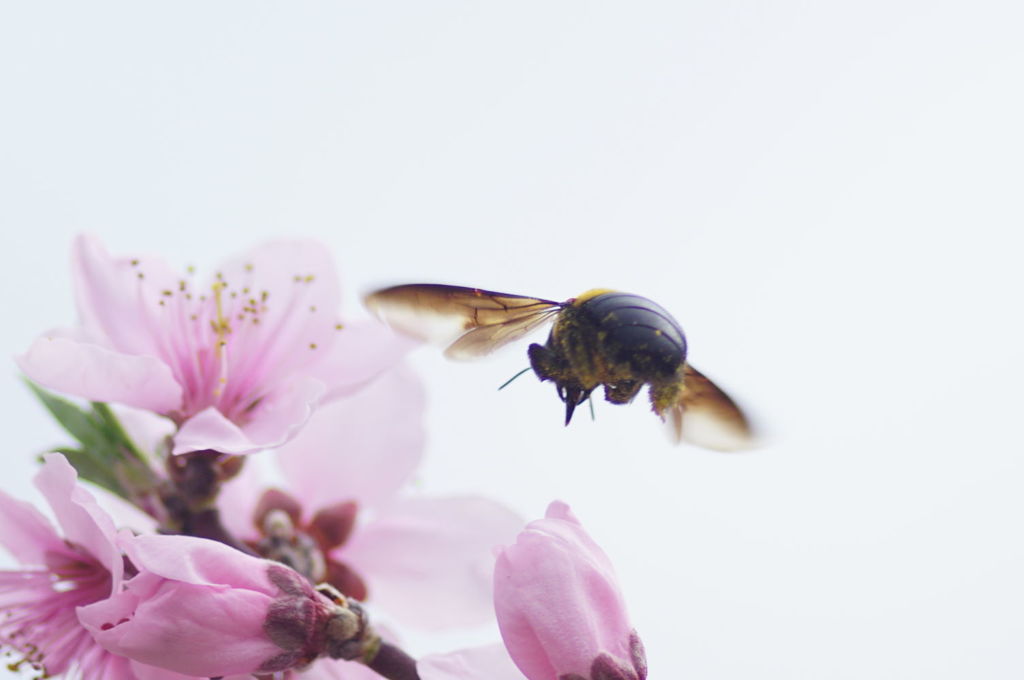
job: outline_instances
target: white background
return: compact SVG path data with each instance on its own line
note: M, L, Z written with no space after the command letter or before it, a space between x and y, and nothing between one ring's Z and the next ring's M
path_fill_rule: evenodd
M414 356L430 388L430 442L422 492L477 491L496 496L532 518L554 497L567 499L616 564L655 679L1024 678L1024 498L1021 273L1024 161L1024 11L1014 2L698 2L6 3L0 9L0 197L4 355L22 351L39 331L74 320L67 262L72 234L95 231L114 253L160 252L175 264L203 266L267 238L293 234L319 237L336 253L353 315L360 292L396 282L437 280L562 300L596 285L647 294L674 312L688 333L692 361L748 404L770 435L759 452L729 456L669 445L643 402L622 409L598 402L596 423L583 410L568 430L554 389L526 375L500 394L494 388L526 364L525 344L476 365L447 363L429 347ZM26 497L34 452L65 439L27 395L10 364L1 382L5 442L3 488ZM438 642L411 640L420 654Z

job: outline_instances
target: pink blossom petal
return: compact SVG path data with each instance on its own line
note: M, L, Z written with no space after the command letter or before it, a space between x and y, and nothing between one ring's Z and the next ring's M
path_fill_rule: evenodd
M194 451L208 449L231 454L245 454L282 445L294 436L311 416L324 391L323 383L313 378L299 378L280 390L274 395L266 397L253 414L252 423L239 427L214 407L205 409L183 423L174 439L173 454L177 455Z
M116 529L111 518L98 504L90 493L77 484L77 472L61 453L49 453L44 456L44 465L35 478L35 483L50 505L67 540L83 548L112 573L114 589L118 587L123 571L123 561L116 544Z
M388 371L359 392L347 398L322 406L293 440L278 450L277 462L291 488L300 495L307 508L314 509L344 500L355 500L364 508L377 505L395 494L412 476L421 459L424 445L423 415L425 398L421 383L409 368L401 366Z
M267 395L253 413L252 421L243 426L243 430L252 442L259 445L259 448L271 448L280 446L291 440L303 427L312 415L323 398L325 391L325 385L321 380L311 377L298 377L283 384L271 394Z
M79 620L91 632L98 643L111 652L148 664L191 675L206 677L251 672L281 651L263 632L262 625L271 602L268 594L241 588L215 588L161 578L155 574L143 573L128 582L128 590L78 610Z
M47 518L29 503L13 498L0 489L0 516L3 520L0 524L0 543L22 564L39 566L45 564L47 552L58 552L66 550L66 546Z
M104 600L119 588L124 563L114 541L113 523L103 512L89 493L77 486L75 471L60 454L47 454L36 482L64 530L67 538L59 538L53 528L36 512L0 493L0 507L5 519L0 535L19 544L11 546L15 554L28 561L28 569L0 571L0 638L30 664L44 663L46 672L55 676L64 674L85 680L129 679L124 660L111 655L97 646L88 631L77 624L76 607Z
M231 359L233 372L259 373L261 384L273 384L282 380L292 373L318 363L338 335L340 293L337 274L330 251L322 244L312 241L277 241L258 246L224 264L219 272L232 290L249 290L251 295L262 302L260 342L246 344L244 352ZM264 291L268 293L266 300L261 299Z
M208 407L182 423L175 437L172 451L174 455L209 449L226 453L242 451L247 452L255 450L252 443L239 426L229 420L214 407Z
M182 393L168 366L157 358L124 354L92 344L80 342L64 337L44 336L35 340L26 353L16 359L21 370L32 380L47 388L95 401L114 402L162 413L170 412L180 405Z
M267 579L266 570L267 561L248 555L216 541L188 536L142 535L122 542L125 551L131 560L138 568L162 577L189 584L208 586L226 586L272 594L278 589Z
M352 540L338 551L338 558L353 566L367 581L371 600L404 621L424 627L467 625L485 622L492 616L491 585L494 546L511 541L522 525L522 520L507 508L487 499L475 497L402 500L377 513L373 520L357 531Z
M494 593L495 612L506 648L520 670L531 680L555 678L571 672L590 678L592 666L600 655L611 655L611 663L627 662L641 663L632 656L642 650L627 617L625 605L608 558L586 533L564 503L556 502L549 507L546 518L530 523L513 545L500 552L495 566Z
M417 665L421 680L524 680L522 673L515 666L504 647L500 643L444 654L432 655L422 658Z
M161 356L158 341L149 320L153 310L157 308L160 291L174 288L179 277L161 260L151 257L112 257L105 250L96 237L81 234L73 244L72 265L77 305L83 326L105 337L111 347L127 354Z
M317 366L317 373L330 387L324 400L337 399L354 393L402 360L407 352L419 345L417 341L396 333L383 324L375 320L363 320L344 324L329 352Z

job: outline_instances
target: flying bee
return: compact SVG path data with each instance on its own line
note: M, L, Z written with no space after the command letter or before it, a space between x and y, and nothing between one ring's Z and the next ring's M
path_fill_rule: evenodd
M721 451L739 450L752 444L751 427L745 415L729 396L687 362L687 341L679 324L663 307L642 296L603 289L591 290L563 302L441 284L411 284L382 289L367 296L366 306L394 329L423 340L449 342L444 355L457 360L475 359L518 339L547 322L555 321L545 344L531 344L527 350L531 367L541 381L552 381L566 408L565 422L568 426L576 407L589 398L593 390L603 384L605 400L618 405L631 402L646 384L654 412L669 423L674 439Z

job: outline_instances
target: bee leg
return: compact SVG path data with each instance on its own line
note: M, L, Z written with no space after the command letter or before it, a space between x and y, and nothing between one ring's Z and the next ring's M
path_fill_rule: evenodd
M650 398L653 410L664 419L666 411L674 407L681 401L683 390L683 383L680 381L673 381L656 385L652 384L649 393Z
M604 385L605 389L605 397L607 401L617 404L625 404L631 402L635 397L643 385L641 381L627 379L612 383L607 383Z

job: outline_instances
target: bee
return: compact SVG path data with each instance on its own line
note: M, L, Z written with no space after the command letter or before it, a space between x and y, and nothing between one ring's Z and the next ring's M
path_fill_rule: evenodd
M554 322L546 343L529 345L528 352L531 368L541 381L552 381L565 407L565 425L571 421L575 408L589 398L593 390L603 385L605 399L614 404L629 404L646 384L653 411L669 424L673 438L715 450L730 451L749 447L752 443L751 427L745 415L729 396L687 362L687 340L678 322L660 305L639 295L598 288L562 302L464 287L435 284L409 284L383 289L366 296L366 307L396 330L423 340L449 342L444 355L457 360L475 359L517 340L548 322Z

